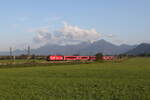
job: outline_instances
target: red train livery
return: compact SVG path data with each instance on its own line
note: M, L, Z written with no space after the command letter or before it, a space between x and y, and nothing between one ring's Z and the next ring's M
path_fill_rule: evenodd
M64 60L89 60L90 58L89 57L91 56L64 56Z
M53 56L48 56L48 60L51 61L72 61L85 60L92 60L92 61L96 60L96 56L63 56L55 55L51 55ZM103 56L102 59L105 60L112 60L116 57L112 56Z
M50 61L60 61L64 60L64 57L62 56L49 56L48 59Z
M103 56L102 59L105 60L112 60L116 58L113 56Z

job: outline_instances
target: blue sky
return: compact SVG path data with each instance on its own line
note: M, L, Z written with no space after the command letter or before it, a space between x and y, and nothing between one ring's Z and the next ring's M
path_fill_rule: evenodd
M150 4L150 0L0 0L0 51L8 50L10 46L14 48L24 48L25 45L29 44L34 47L40 46L33 41L36 36L37 32L32 30L37 30L43 27L48 27L51 32L61 29L63 26L63 22L65 22L72 26L77 26L78 28L87 30L94 29L101 34L100 39L105 39L114 43L117 44L125 43L130 44L138 44L142 42L150 42Z

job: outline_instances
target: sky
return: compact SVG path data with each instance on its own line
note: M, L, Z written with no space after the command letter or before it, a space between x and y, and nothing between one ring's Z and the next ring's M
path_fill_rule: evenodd
M76 44L82 42L92 42L96 41L100 39L104 39L118 45L123 44L130 44L130 45L142 43L143 42L150 43L150 4L150 0L0 0L0 51L8 51L10 47L17 49L22 49L29 45L33 48L36 48L43 45L48 43L65 45L66 44Z

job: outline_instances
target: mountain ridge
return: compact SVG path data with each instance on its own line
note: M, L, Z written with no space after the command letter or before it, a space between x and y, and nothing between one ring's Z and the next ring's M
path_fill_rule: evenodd
M49 54L53 55L55 54L68 55L72 55L76 54L83 55L95 55L95 54L100 52L106 55L112 55L121 54L126 52L136 47L135 46L134 44L133 46L125 44L121 45L116 45L107 41L103 39L101 40L96 41L92 43L90 43L84 42L79 44L73 45L63 45L47 44L42 46L36 49L32 49L31 52L31 54L40 55L51 55ZM15 53L13 54L18 55L26 53L22 50L18 50L13 52ZM9 52L5 53L5 54L9 55ZM4 54L0 52L0 55Z
M127 53L126 51L126 54L131 55L135 55L146 54L150 54L150 44L148 43L141 43L141 44L137 46L137 47L133 49L128 51Z

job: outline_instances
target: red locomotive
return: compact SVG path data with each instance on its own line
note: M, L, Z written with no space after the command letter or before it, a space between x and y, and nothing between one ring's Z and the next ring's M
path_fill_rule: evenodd
M52 55L54 56L49 56L48 59L50 61L63 61L64 59L64 57L62 56L56 56Z
M92 61L96 60L96 56L68 56L54 55L50 55L52 56L48 56L47 60L50 61L78 61L83 60L87 61L88 60L92 60ZM112 60L116 57L112 56L103 56L102 59L105 60Z

